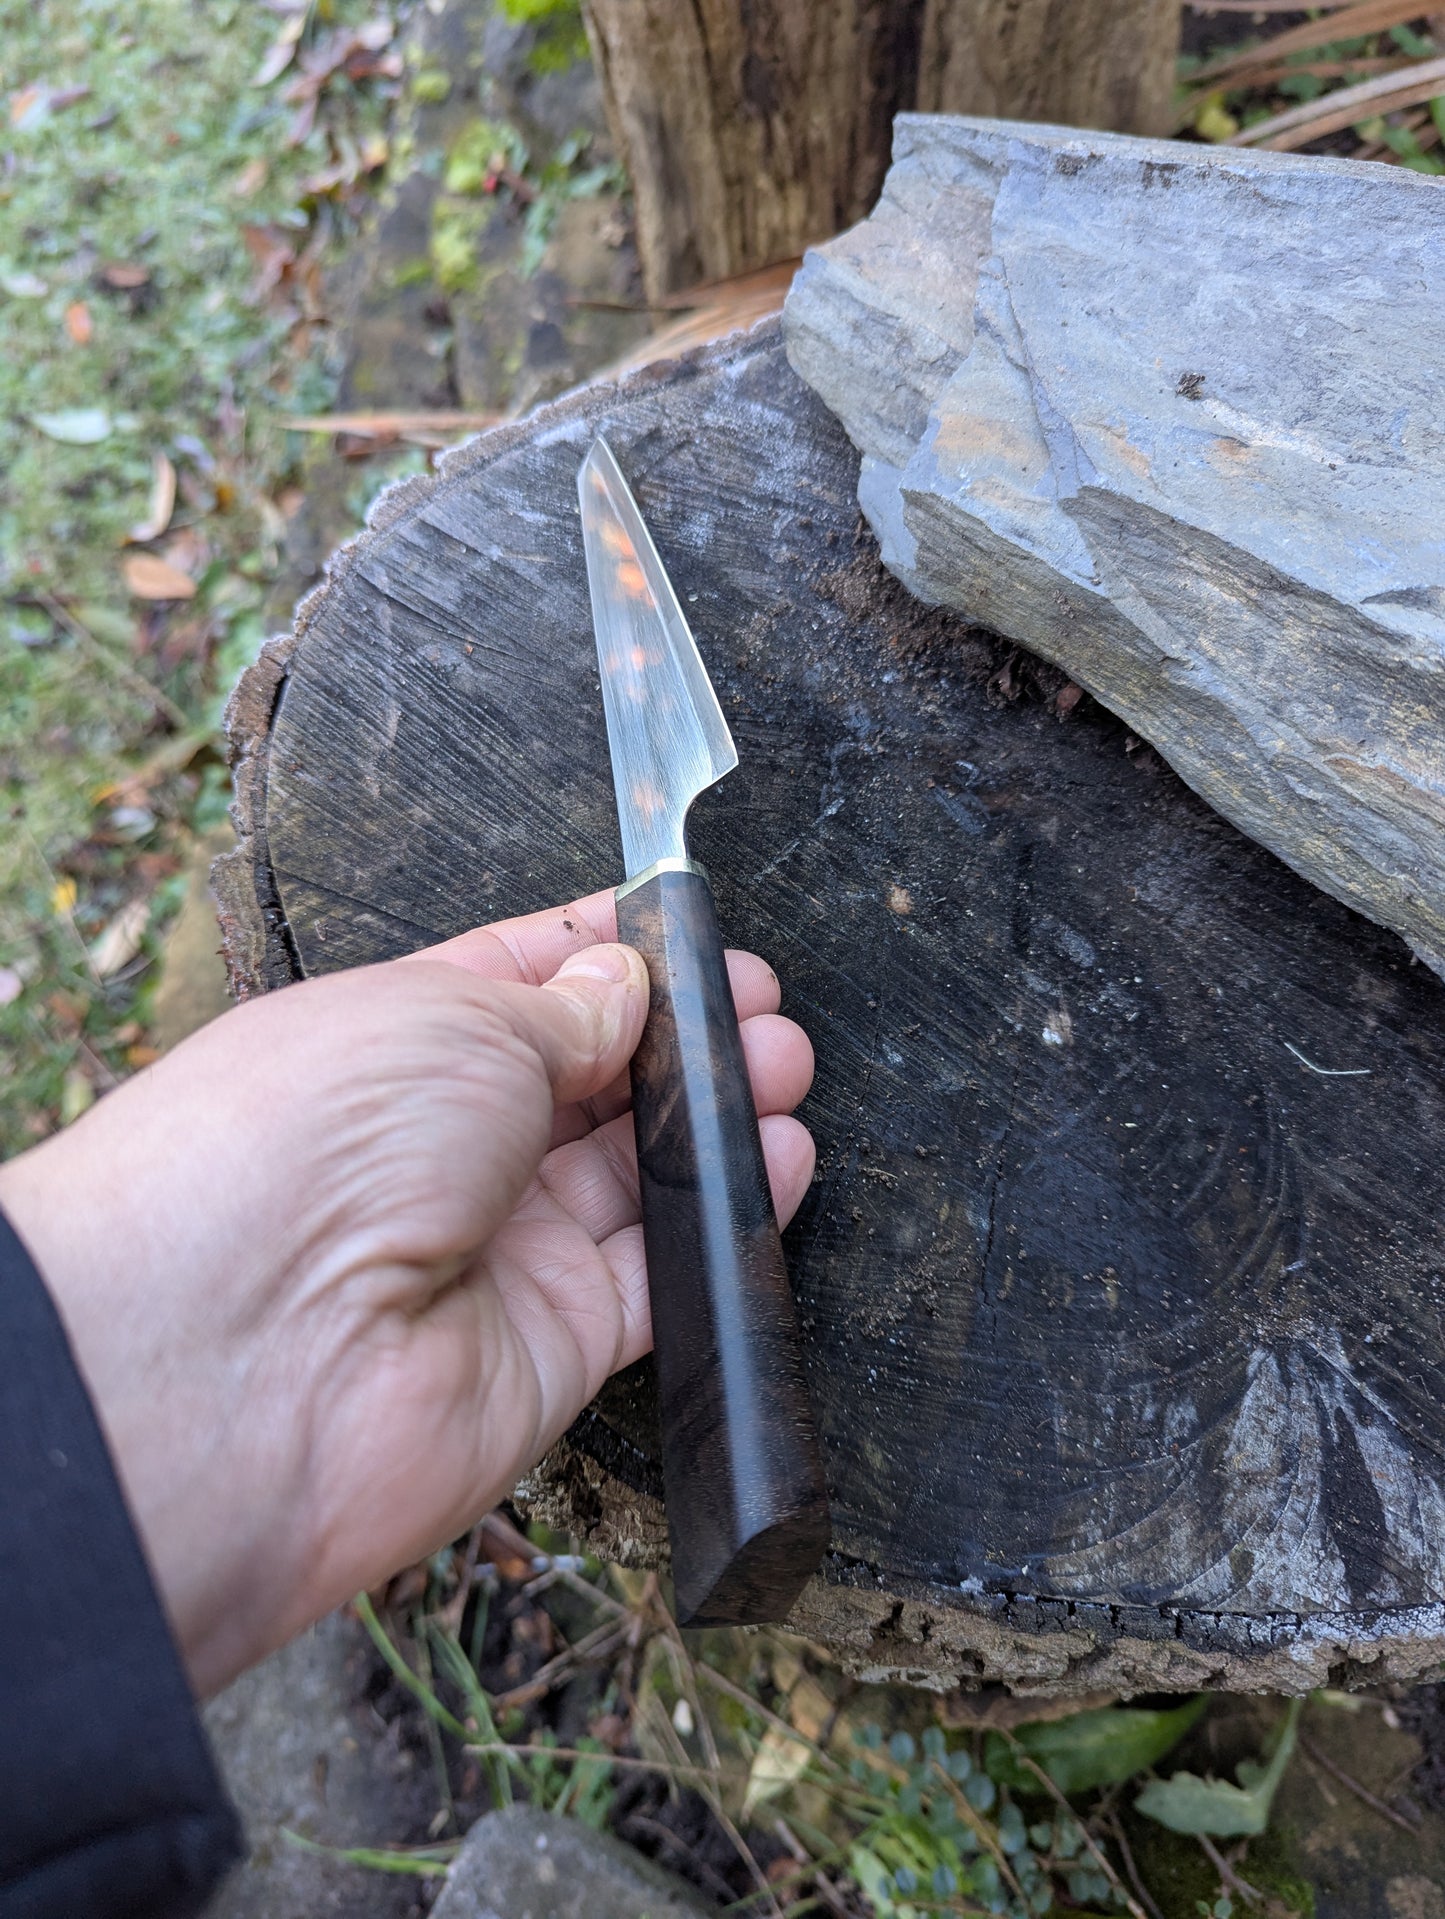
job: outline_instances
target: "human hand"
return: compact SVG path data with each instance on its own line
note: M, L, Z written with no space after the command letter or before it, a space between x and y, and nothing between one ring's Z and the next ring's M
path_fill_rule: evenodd
M0 1169L0 1202L32 1253L62 1313L198 1692L208 1694L336 1605L465 1532L560 1435L608 1375L649 1350L650 1329L626 1068L646 1016L647 977L637 954L616 944L610 893L492 926L396 962L312 980L234 1009L110 1095L69 1129ZM787 1222L812 1178L813 1142L791 1113L812 1080L812 1051L800 1028L778 1015L778 981L756 956L728 955L777 1212Z

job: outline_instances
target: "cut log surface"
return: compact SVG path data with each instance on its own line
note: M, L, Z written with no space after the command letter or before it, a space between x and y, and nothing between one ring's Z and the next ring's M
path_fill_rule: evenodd
M1059 664L1141 733L1221 812L1334 895L1403 934L1421 958L1445 975L1445 445L1439 426L1438 368L1445 357L1445 202L1434 183L1406 170L1318 157L1221 150L1019 124L909 116L898 121L894 166L871 219L808 256L790 295L785 322L792 362L836 411L865 457L860 496L889 566L919 595L995 627Z
M223 874L227 944L241 992L403 953L487 919L564 902L622 877L576 510L575 471L602 430L633 485L695 628L741 754L741 768L696 808L692 850L712 870L725 935L768 955L817 1051L817 1083L802 1112L818 1140L818 1177L786 1240L831 1483L833 1551L791 1618L867 1672L942 1686L996 1679L1033 1692L1219 1686L1284 1689L1435 1672L1445 1658L1445 1208L1445 992L1394 938L1308 885L1207 807L1091 700L1009 695L1048 674L987 634L912 600L885 572L856 508L857 458L837 422L791 371L774 321L693 359L580 392L447 456L438 476L393 489L232 703L243 841ZM645 1564L665 1547L647 1364L612 1383L528 1484L531 1499L606 1555Z

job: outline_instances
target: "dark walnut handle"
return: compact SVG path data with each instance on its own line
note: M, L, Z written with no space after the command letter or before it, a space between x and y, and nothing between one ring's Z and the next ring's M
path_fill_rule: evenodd
M644 1232L660 1401L664 1475L678 1622L697 1627L782 1621L829 1543L829 1523L822 1463L802 1369L798 1322L785 1268L711 889L701 868L661 868L617 897L618 937L641 951L651 976L651 1009L631 1070Z

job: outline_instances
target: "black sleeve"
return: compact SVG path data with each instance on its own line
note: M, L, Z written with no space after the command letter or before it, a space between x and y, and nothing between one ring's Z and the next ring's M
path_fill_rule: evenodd
M102 1434L57 1312L22 1244L0 1214L0 1919L190 1919L242 1850L240 1826L223 1790Z

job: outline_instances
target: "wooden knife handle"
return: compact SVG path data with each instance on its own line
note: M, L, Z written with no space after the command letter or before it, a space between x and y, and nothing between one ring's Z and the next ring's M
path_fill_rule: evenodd
M783 1619L829 1543L829 1520L821 1457L803 1375L797 1318L786 1272L712 894L704 871L690 862L664 865L617 895L618 934L644 956L651 979L651 1009L631 1070L642 1210L660 1401L664 1479L679 1624L702 1626L776 1622Z

